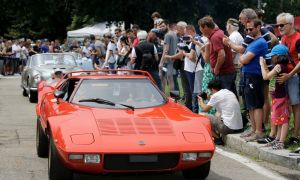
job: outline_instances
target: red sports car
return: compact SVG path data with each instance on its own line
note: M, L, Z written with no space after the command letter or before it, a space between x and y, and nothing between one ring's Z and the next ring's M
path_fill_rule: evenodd
M181 171L185 178L201 179L208 176L210 169L210 162L215 150L214 144L211 137L211 129L209 119L203 116L195 114L172 98L165 95L158 89L150 75L143 71L127 71L127 73L113 73L104 70L102 71L87 71L73 72L66 74L64 79L54 87L49 86L44 83L39 86L40 94L36 108L37 120L36 149L39 157L48 157L48 167L49 179L73 179L73 172L99 174L133 172L162 172Z

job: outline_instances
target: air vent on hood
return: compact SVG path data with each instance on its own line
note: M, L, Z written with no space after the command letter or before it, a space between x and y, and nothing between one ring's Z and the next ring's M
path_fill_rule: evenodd
M123 118L120 118L116 119L98 119L97 122L98 128L99 130L102 135L132 135L136 134L149 135L174 135L173 129L171 125L168 120L162 119L153 119L139 118L129 119Z

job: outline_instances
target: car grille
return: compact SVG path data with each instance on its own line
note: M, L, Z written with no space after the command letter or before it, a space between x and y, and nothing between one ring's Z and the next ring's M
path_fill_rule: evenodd
M155 119L137 118L131 119L127 118L119 118L117 119L99 119L98 118L97 123L99 130L102 135L129 135L140 134L149 135L153 134L162 135L174 135L174 133L173 129L168 120L162 119Z
M178 153L166 153L162 154L156 154L157 156L157 161L155 162L130 162L130 155L126 154L108 154L104 155L104 169L107 170L156 170L171 169L176 167L179 161L180 154Z

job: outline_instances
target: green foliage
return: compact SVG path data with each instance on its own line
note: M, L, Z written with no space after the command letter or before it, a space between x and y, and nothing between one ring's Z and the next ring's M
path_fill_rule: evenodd
M143 29L149 30L153 24L151 17L152 12L156 11L160 12L163 18L167 19L171 22L176 22L181 20L197 25L198 19L206 15L211 15L219 26L223 29L227 19L231 17L237 18L241 9L247 7L256 8L257 4L257 0L247 0L243 1L235 0L218 0L214 1L208 0L187 0L183 1L173 0L146 0L142 1L136 0L80 0L25 0L0 0L0 34L8 38L30 37L31 38L42 38L46 37L51 39L58 38L65 38L67 30L71 30L80 28L86 25L90 25L96 22L109 21L125 21L127 29L130 24L138 24ZM291 12L292 14L299 15L299 6L300 0L289 0L285 1L261 0L267 3L265 19L266 22L274 23L277 14L283 11Z

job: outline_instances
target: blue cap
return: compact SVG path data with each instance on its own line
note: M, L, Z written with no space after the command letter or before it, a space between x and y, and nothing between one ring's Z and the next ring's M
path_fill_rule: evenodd
M288 47L284 45L281 44L277 44L279 45L274 46L271 51L270 53L266 54L266 57L271 57L277 55L277 56L282 55L287 55L288 53Z

